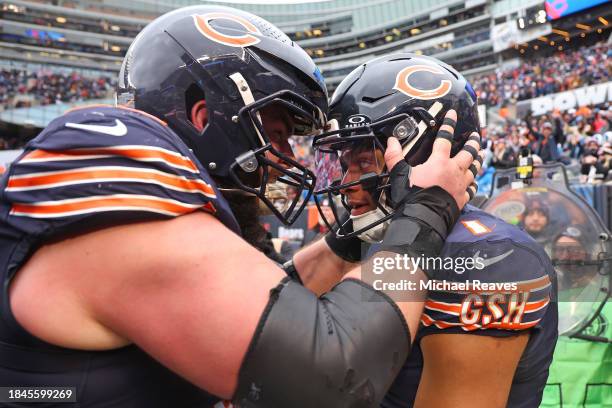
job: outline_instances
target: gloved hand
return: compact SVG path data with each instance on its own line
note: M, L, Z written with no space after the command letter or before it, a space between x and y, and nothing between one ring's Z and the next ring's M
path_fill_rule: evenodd
M327 244L335 255L346 261L354 263L360 262L362 259L362 254L366 254L369 244L362 241L357 237L343 238L341 239L337 237L336 232L338 228L338 224L343 225L348 233L353 231L352 221L348 212L343 211L339 216L339 219L329 232L325 236L324 238Z
M390 195L395 214L385 234L382 244L382 250L405 254L415 257L423 256L432 257L439 255L447 236L460 214L460 210L475 192L476 187L473 181L480 165L478 150L480 137L476 134L471 135L463 150L454 157L450 157L456 114L452 109L447 114L436 138L431 156L424 164L411 168L405 161L398 141L393 138L388 139L385 157L387 167L391 169L389 177Z
M400 202L406 194L412 191L410 186L424 188L439 186L453 197L461 210L469 200L471 195L475 193L476 185L473 181L481 166L483 153L479 153L480 147L480 136L475 132L471 135L461 151L451 158L452 141L457 118L455 110L449 110L440 127L433 145L432 152L426 162L411 169L409 175L409 187L407 179L404 186L397 185L393 190L396 204ZM385 154L385 161L387 168L392 170L397 163L404 160L404 154L398 141L394 138L388 138ZM405 190L400 192L400 188Z

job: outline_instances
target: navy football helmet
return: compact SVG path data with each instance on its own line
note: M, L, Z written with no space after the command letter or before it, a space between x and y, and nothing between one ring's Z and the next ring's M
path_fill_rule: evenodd
M120 71L117 96L119 104L130 106L156 116L167 123L191 149L222 190L239 191L258 196L284 223L292 223L304 207L314 188L314 174L295 160L274 147L262 124L260 113L261 109L282 110L288 113L294 136L312 135L324 127L328 105L326 87L320 72L310 57L275 26L252 14L231 8L216 6L193 6L179 9L161 16L145 27L129 48ZM267 197L267 184L279 181L297 191L294 200L282 208L275 207ZM190 120L191 107L200 100L206 100L207 124L200 132Z
M315 150L318 182L315 197L317 203L325 199L329 199L336 219L347 220L339 223L337 234L339 238L358 236L364 241L375 242L380 240L386 224L393 214L389 197L384 155L387 137L394 136L400 141L407 162L413 166L424 163L431 153L435 137L447 111L453 108L457 113L458 119L452 143L452 156L458 153L473 132L480 133L476 93L463 76L450 66L436 59L408 53L402 53L377 58L358 67L341 82L331 98L328 131L315 137L313 143ZM349 219L341 216L340 203L350 215ZM356 188L366 192L368 196L353 194ZM333 220L326 220L329 226Z

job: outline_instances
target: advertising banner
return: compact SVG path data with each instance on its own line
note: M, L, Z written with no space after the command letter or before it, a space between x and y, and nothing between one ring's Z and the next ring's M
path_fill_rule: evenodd
M509 21L504 23L493 26L491 30L491 37L493 44L493 48L495 52L499 52L517 45L531 41L539 37L548 35L552 32L552 28L549 23L543 24L524 30L519 30L515 21Z
M612 81L609 82L578 88L572 90L523 101L517 102L517 117L523 117L529 113L535 116L542 115L557 109L562 112L572 109L576 109L581 106L592 106L602 104L608 101L612 100Z
M547 0L545 4L548 20L555 20L588 8L590 8L600 4L606 3L607 0Z

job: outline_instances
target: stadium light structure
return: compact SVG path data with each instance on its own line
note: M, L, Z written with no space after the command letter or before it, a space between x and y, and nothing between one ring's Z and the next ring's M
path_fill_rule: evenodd
M561 35L565 37L569 37L570 35L568 31L561 30L559 29L553 28L551 31L554 33Z

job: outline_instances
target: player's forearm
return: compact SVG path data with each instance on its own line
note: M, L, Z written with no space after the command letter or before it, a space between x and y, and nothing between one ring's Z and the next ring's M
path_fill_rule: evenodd
M378 406L401 368L400 362L406 359L411 348L410 335L407 325L396 305L387 296L356 280L342 281L326 294L318 297L293 280L286 278L270 292L270 301L263 315L240 368L238 384L233 400L236 405L255 408L290 406L296 408L365 406L374 408ZM346 381L350 372L350 381Z
M297 252L293 258L294 265L304 285L309 289L318 295L325 293L341 280L346 273L356 265L346 261L337 256L329 247L324 239L320 239Z
M379 252L360 266L354 267L351 271L344 275L343 279L358 279L376 288L393 300L407 323L411 337L411 342L413 342L419 327L421 316L424 308L424 304L428 291L422 288L421 282L426 282L428 279L424 272L420 269L412 271L408 269L388 269L382 274L378 275L372 274L374 258L384 257L395 257L395 254L390 252ZM385 286L386 283L396 283L402 281L405 289L401 290L388 290L394 286ZM384 279L390 276L392 280ZM376 279L377 283L373 283Z

